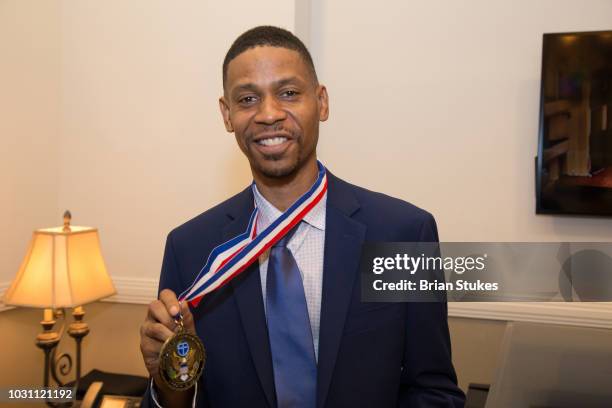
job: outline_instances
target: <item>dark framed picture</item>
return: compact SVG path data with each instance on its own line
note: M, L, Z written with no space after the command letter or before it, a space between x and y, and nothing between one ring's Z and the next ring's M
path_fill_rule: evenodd
M612 216L612 31L544 34L543 39L538 156L536 162L536 213L541 214L567 214Z

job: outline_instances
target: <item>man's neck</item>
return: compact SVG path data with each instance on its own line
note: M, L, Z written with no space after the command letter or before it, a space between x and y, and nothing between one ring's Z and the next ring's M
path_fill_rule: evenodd
M316 160L312 164L308 163L294 174L285 178L273 178L255 174L254 177L257 188L263 197L279 210L283 212L300 197L310 189L317 179L318 173L318 168Z

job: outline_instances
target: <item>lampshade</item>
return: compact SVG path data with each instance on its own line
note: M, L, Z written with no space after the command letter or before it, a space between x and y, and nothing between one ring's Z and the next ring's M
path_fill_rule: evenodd
M3 300L5 304L11 305L46 308L55 308L72 307L92 302L116 293L115 289L106 269L100 248L97 228L71 226L65 222L65 227L39 229L35 231L26 255L13 282L6 292Z

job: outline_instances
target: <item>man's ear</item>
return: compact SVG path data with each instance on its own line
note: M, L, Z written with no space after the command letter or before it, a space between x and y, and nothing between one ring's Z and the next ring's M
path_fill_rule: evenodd
M232 133L234 130L230 120L230 114L229 107L224 97L223 96L219 98L219 102L220 112L221 112L225 127L227 131L228 132Z
M319 106L319 120L322 122L327 120L329 116L329 101L327 91L325 85L319 85L317 88L317 95Z

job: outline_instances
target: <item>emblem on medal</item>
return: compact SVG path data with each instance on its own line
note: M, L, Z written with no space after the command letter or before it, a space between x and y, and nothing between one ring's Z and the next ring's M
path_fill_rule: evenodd
M179 391L186 390L195 385L202 373L206 360L206 353L203 345L201 341L197 336L186 331L183 325L183 319L181 314L175 321L179 327L178 332L166 340L162 346L159 358L159 366L160 376L163 382L172 389Z

